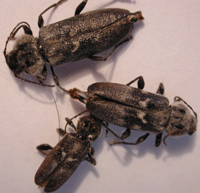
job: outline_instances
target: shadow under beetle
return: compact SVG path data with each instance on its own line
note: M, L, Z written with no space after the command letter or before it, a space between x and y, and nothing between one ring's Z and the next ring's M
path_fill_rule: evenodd
M125 42L131 39L131 33L134 27L134 23L144 19L140 11L131 14L128 10L115 8L101 9L80 14L87 2L87 0L83 0L76 9L75 16L46 26L43 26L44 21L42 15L51 8L56 7L66 0L61 0L45 9L38 17L39 37L37 38L33 36L30 26L27 22L20 22L13 30L10 34L6 42L4 53L7 65L14 74L14 76L22 80L36 84L48 86L53 86L43 84L47 77L46 63L49 63L55 83L63 90L66 90L60 86L58 78L53 71L53 67L64 64L68 62L73 62L85 58L89 58L96 61L104 61L115 52L118 47ZM10 40L15 38L16 34L20 28L23 28L25 34L19 38L17 40L13 50L7 53L7 45ZM19 75L23 73L36 76L39 82L35 82L24 78ZM113 47L115 48L105 57L94 55Z
M169 101L164 95L164 87L161 82L156 94L142 90L144 87L144 81L142 75L125 85L114 83L109 83L105 82L95 83L89 86L86 93L75 88L67 91L73 99L77 99L86 105L87 111L98 120L102 122L101 123L107 130L112 132L117 137L122 140L130 136L131 130L137 130L146 132L146 134L140 137L135 143L131 143L123 141L115 141L110 144L123 144L136 145L142 142L152 133L156 134L155 146L158 147L162 140L162 134L164 130L168 133L163 140L166 146L165 139L169 136L181 136L187 134L192 135L196 131L197 121L197 114L184 100L176 96L172 105L169 105ZM109 123L126 128L126 130L119 136L107 127L108 122ZM131 87L130 85L137 80L138 82L138 88Z
M97 124L95 118L91 116L85 116L78 121L77 127L75 127L71 120L65 125L69 124L75 129L76 133L69 133L65 132L65 136L63 138L54 148L47 144L43 144L36 147L42 153L46 155L46 157L36 173L35 178L35 182L40 188L44 188L44 192L51 192L56 190L62 186L71 176L76 169L83 160L86 160L92 164L96 166L96 162L94 156L94 150L89 141L95 141L99 136L101 132L101 125ZM47 155L45 151L49 151L47 150L51 150Z

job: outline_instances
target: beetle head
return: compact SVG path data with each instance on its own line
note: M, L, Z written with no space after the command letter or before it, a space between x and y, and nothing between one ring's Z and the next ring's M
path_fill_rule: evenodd
M184 100L179 97L175 97L174 102L171 106L171 116L167 127L166 130L169 134L166 136L181 136L185 134L187 134L191 135L196 131L197 121L197 115L194 111Z
M90 141L94 141L100 136L101 130L101 124L97 122L95 118L91 116L85 116L81 118L80 118L77 125L77 133L79 133L81 137L81 138L86 139L88 138Z
M37 75L41 73L43 68L44 68L45 62L42 57L37 47L37 39L35 38L31 35L27 35L25 34L19 38L14 46L13 50L11 51L7 54L5 54L6 60L7 63L10 69L14 74L18 75L21 73L25 73L35 75Z

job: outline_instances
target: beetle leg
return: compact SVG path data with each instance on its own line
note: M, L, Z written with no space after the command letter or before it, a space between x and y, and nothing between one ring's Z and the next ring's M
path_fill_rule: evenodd
M57 132L58 132L60 136L64 136L67 132L66 130L68 123L76 132L77 130L77 129L72 120L73 119L77 117L86 112L88 111L87 110L83 111L80 113L71 118L71 119L67 117L65 119L67 123L66 122L65 129L57 128Z
M66 132L65 130L61 128L58 128L56 129L59 135L59 136L63 136L67 133Z
M26 82L28 82L34 84L45 86L49 87L53 87L56 85L47 85L45 84L32 81L26 79L21 77L19 74L14 74L15 77L20 79Z
M76 131L77 130L74 124L71 119L70 119L66 117L65 119L67 123L66 122L65 129L57 128L57 132L58 132L60 136L64 136L67 132L66 129L68 124Z
M94 148L92 147L90 147L88 155L88 157L84 158L84 159L94 165L96 165L96 161L94 157Z
M87 57L90 59L96 61L105 61L117 50L120 45L130 40L131 38L132 40L132 36L131 36L127 38L114 47L112 51L105 57L101 56L94 56L94 55Z
M59 79L55 73L52 66L50 66L50 67L54 81L57 86L62 90L65 92L69 93L69 91L60 86L59 81Z
M88 1L89 0L83 0L77 7L75 11L75 15L81 14L80 13L84 8Z
M158 89L156 93L163 95L164 93L164 87L163 83L160 83Z
M142 136L139 138L138 139L135 143L126 142L122 141L116 141L110 142L110 145L119 144L133 145L137 145L145 141L150 134L151 133L146 133L146 134Z
M106 138L108 134L108 130L106 128L106 132L105 136ZM105 123L108 127L108 123L106 122Z
M44 152L52 149L54 148L52 147L48 144L42 144L36 147L36 149L40 152L45 155L49 154L48 153Z
M46 80L47 76L47 69L45 64L44 67L42 71L41 75L37 75L36 77L40 83L42 83Z
M139 89L143 89L145 84L143 77L144 76L140 76L138 77L126 84L128 86L129 86L136 81L139 81L137 82L138 86Z
M131 130L129 129L125 129L127 130L123 132L121 136L121 140L122 140L129 137L131 133Z
M101 123L106 129L106 136L105 134L106 138L109 130L113 135L122 140L130 136L131 133L130 129L126 129L126 131L121 134L123 135L119 136L113 131L109 128L107 123L105 124L106 123Z
M108 134L108 130L106 128L106 132L105 136L106 138Z
M39 15L38 20L38 24L39 28L43 27L44 21L42 15L50 9L54 7L56 7L65 1L67 0L59 0L58 2L53 4L46 9Z
M76 131L77 130L72 120L67 117L65 119L67 123L68 124Z
M44 21L42 15L50 9L54 7L56 8L57 7L66 0L59 0L58 2L53 4L46 9L39 15L38 20L38 24L39 28L43 27ZM75 13L75 15L79 14L84 8L88 0L83 0L77 7Z
M162 137L162 133L160 133L156 135L156 139L155 144L156 147L159 147L160 143L161 145Z
M106 132L108 133L108 130L110 132L115 136L120 139L122 138L119 136L113 131L104 123L99 123L106 128Z

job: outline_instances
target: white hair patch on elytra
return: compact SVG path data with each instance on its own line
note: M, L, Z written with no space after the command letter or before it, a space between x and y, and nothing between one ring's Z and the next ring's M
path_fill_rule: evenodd
M138 118L140 118L143 123L146 124L147 122L148 121L143 118L146 116L146 113L141 111L137 113Z

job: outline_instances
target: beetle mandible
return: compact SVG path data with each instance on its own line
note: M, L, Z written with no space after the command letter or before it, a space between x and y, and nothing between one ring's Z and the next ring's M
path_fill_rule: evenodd
M156 134L155 146L158 147L162 140L163 130L168 133L163 140L166 145L165 140L168 136L181 136L185 134L192 135L196 131L197 121L197 114L183 99L178 96L174 98L174 103L169 106L169 101L164 95L164 87L161 82L156 94L142 90L144 87L144 80L142 76L139 76L126 85L105 82L95 83L89 86L86 93L75 88L67 91L73 99L77 99L86 105L87 111L98 120L102 121L102 125L107 129L107 133L110 130L104 122L127 128L126 131L120 136L111 131L114 135L122 140L130 136L132 129L146 132L147 133L139 138L136 143L131 143L123 141L115 141L110 144L125 144L136 145L142 142L152 133ZM131 87L130 85L137 80L138 82L138 88Z
M96 166L96 162L94 156L94 150L89 141L95 141L99 136L101 132L101 125L97 124L95 118L91 116L85 116L78 121L77 127L75 127L73 123L67 119L68 123L65 125L69 124L75 129L75 133L66 133L62 140L57 144L54 148L47 144L42 144L36 147L40 152L46 155L46 157L36 173L35 178L35 182L40 188L44 188L44 192L51 192L56 190L62 186L71 176L76 169L83 160L86 160ZM45 151L49 151L47 150L51 150L47 155Z
M25 81L37 84L44 85L43 83L47 77L46 63L49 63L55 83L63 90L66 90L60 86L58 78L53 71L53 67L85 58L89 58L96 61L104 61L115 52L118 47L125 42L131 39L131 33L134 27L134 23L144 19L140 10L139 12L131 13L127 10L114 8L96 10L81 14L80 13L84 8L88 0L83 0L76 9L75 16L46 26L43 26L44 21L42 15L51 8L56 7L66 0L61 0L45 9L38 17L39 37L37 38L32 35L32 31L29 24L26 22L20 22L13 30L10 34L6 42L5 48L3 52L6 60L6 62L10 69L14 74L14 76ZM7 45L10 40L13 39L20 28L23 28L25 34L19 38L17 40L13 50L7 53ZM31 81L20 76L21 73L24 73L35 76L39 82ZM113 47L115 48L105 57L94 55Z

